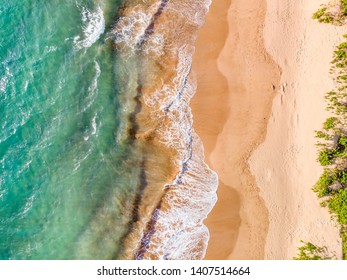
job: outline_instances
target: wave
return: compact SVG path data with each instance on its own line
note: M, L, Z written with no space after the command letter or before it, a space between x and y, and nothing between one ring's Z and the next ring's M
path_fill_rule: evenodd
M165 115L172 121L169 127L163 128L162 133L161 141L167 145L174 148L178 153L176 164L181 168L173 182L165 186L166 191L164 196L156 218L156 228L160 228L151 235L151 242L146 245L147 254L147 258L164 259L201 259L205 254L207 244L209 237L208 229L204 226L203 221L214 205L217 199L216 195L216 191L218 183L218 176L204 163L204 154L202 144L192 126L192 115L189 106L187 102L195 88L193 82L189 81L181 94L181 97L174 99Z
M83 36L77 35L79 36L74 37L73 41L76 49L88 48L92 46L100 37L104 33L105 29L105 21L102 9L99 5L96 10L92 11L82 6L81 16L82 14L83 32Z
M44 55L51 53L52 53L56 52L58 48L55 46L45 46L44 51Z
M196 91L196 83L190 76L194 44L198 29L202 23L211 3L211 0L203 0L191 2L181 0L161 1L149 1L145 4L137 2L136 6L129 6L124 9L123 14L117 22L112 32L108 35L108 39L112 40L117 50L126 57L137 57L138 61L139 83L141 90L140 100L145 107L144 112L148 112L145 124L147 130L151 121L158 142L174 152L174 161L177 171L175 178L163 187L164 194L160 202L155 208L147 225L142 231L141 237L134 249L136 259L202 259L205 254L209 237L209 233L203 221L216 203L217 198L216 191L218 184L218 177L204 162L203 146L193 128L193 117L188 103ZM138 123L141 127L141 118Z
M84 99L84 101L86 104L81 110L82 114L84 112L91 107L95 100L98 94L98 80L101 74L101 70L99 65L97 61L94 61L95 69L95 74L92 80L90 85L87 90L87 95Z
M2 76L4 77L1 77L0 82L0 92L6 92L6 90L8 82L8 78L6 76Z
M26 199L25 205L23 206L23 210L19 212L18 217L18 218L22 218L25 217L25 216L31 209L33 207L34 201L36 197L36 193L34 193L34 194L30 196L30 197Z
M164 46L164 38L163 34L159 33L155 33L149 38L150 42L147 42L147 48L143 48L140 43L143 38L143 36L146 32L146 30L151 23L153 15L158 9L160 2L156 2L146 7L141 5L136 6L129 11L126 16L121 16L117 21L113 30L108 33L107 40L112 40L116 46L117 50L124 54L133 54L140 50L147 54L155 53L156 54L163 54L162 49L163 44Z
M6 188L3 188L3 186L4 180L2 176L4 175L1 175L0 178L0 201L6 193ZM2 168L4 168L4 163L3 159L1 160L0 161Z
M2 143L6 141L11 137L17 133L18 128L19 128L25 125L32 115L31 110L27 110L20 108L19 108L16 116L12 118L11 118L7 116L4 118L5 120L1 125L2 129L0 133L0 143Z
M87 152L76 156L73 161L74 161L74 167L73 171L75 172L80 168L82 163L90 156L93 151L93 150L94 149L90 148L86 151Z
M5 70L5 75L3 75L0 79L0 92L5 93L6 93L6 90L9 82L9 78L11 78L13 76L11 72L10 71L10 70L6 65Z

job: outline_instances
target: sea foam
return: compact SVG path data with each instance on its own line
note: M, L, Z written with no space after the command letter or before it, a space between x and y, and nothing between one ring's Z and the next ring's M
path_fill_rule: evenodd
M160 1L148 1L147 5L137 5L127 12L126 16L121 16L117 21L113 29L107 34L107 40L112 40L118 50L124 54L132 55L135 53L140 51L148 55L163 55L164 35L159 32L155 32L148 37L145 45L141 44L142 40L153 20L153 16L160 6Z
M83 32L83 36L77 35L73 40L74 44L77 49L88 48L94 44L100 37L104 33L105 29L105 21L102 9L99 5L94 12L82 6L81 16L82 14Z
M155 92L144 92L141 100L149 109L150 119L159 125L155 128L158 141L170 149L176 151L175 164L178 171L174 180L163 186L165 193L159 206L154 210L150 224L154 224L154 228L149 227L143 231L142 238L138 245L140 248L135 249L135 259L200 259L204 257L209 237L209 233L203 221L211 210L217 200L216 191L218 184L218 177L205 163L202 143L193 128L193 118L189 104L191 97L195 94L196 83L190 76L195 41L197 29L202 23L210 5L211 0L190 1L174 0L172 1L152 1L126 10L124 15L117 22L112 33L108 36L114 43L117 50L127 56L140 56L142 61L140 72L147 77L147 83L155 83L161 86L153 86ZM157 64L161 65L163 70L155 73L152 66ZM162 15L166 15L163 20L158 20ZM162 77L167 72L168 79ZM148 89L152 87L147 84Z
M183 47L180 52L180 57L177 74L170 92L168 87L164 87L164 92L157 92L166 102L159 105L165 116L165 123L171 124L161 128L161 142L177 151L176 165L181 168L174 181L166 185L166 194L163 199L165 209L161 209L156 219L156 228L160 228L151 236L151 242L147 249L151 258L166 259L199 259L204 256L209 236L208 229L204 226L203 221L214 205L217 199L216 192L218 181L217 175L204 163L204 154L202 144L193 128L193 118L188 104L196 89L195 82L188 77L190 69L192 53ZM157 103L159 99L155 96L154 99ZM148 105L152 102L147 100Z
M87 95L84 100L85 105L83 107L80 112L84 112L91 107L95 100L98 94L98 80L101 74L101 71L100 66L97 61L94 61L95 69L95 74L87 91Z
M6 91L7 85L8 87L9 79L13 76L9 68L6 65L5 70L5 72L3 76L1 76L0 81L0 92L5 93Z

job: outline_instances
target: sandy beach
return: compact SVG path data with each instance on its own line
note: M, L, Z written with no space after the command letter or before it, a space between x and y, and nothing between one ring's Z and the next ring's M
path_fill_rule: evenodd
M197 73L198 91L192 102L195 128L204 142L207 160L211 167L219 175L220 185L218 192L219 200L206 222L211 234L210 244L206 255L207 259L261 259L265 256L263 250L268 227L268 215L264 202L260 196L254 178L248 169L247 160L251 152L264 138L266 126L271 110L272 100L275 94L274 85L279 83L280 70L264 49L263 38L263 27L266 9L266 4L263 0L251 1L235 1L214 1L212 5L205 24L199 34L196 53L193 64L193 69ZM216 36L216 30L220 30L220 36L225 42L220 50L211 36ZM216 81L215 76L219 77L225 83L225 87L221 89L216 89L215 85L220 83ZM206 58L212 66L205 68ZM200 53L200 49L205 49L205 53ZM202 68L209 72L199 72ZM225 22L218 20L225 17ZM217 18L216 22L209 18ZM224 28L216 27L221 24ZM223 37L223 28L225 33Z
M333 81L329 74L330 62L334 46L341 41L344 28L316 23L310 16L325 0L312 3L306 1L260 0L247 1L241 0L213 1L204 26L200 30L193 62L193 68L198 84L198 90L191 103L194 117L194 127L204 143L206 161L219 176L218 202L206 220L211 236L205 259L293 259L301 240L327 247L330 254L341 259L341 244L338 229L326 209L320 207L318 199L311 189L322 170L316 160L314 131L320 128L326 116L324 98L324 93L333 87Z

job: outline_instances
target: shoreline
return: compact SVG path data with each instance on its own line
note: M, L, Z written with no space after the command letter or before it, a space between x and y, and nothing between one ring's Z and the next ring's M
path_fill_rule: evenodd
M209 165L219 176L218 200L216 205L205 221L210 231L210 240L205 259L263 259L265 243L268 226L268 215L264 202L260 196L255 180L250 172L247 161L253 150L261 143L265 136L267 121L271 112L272 100L275 94L274 89L279 82L279 68L265 51L262 33L265 18L266 4L264 0L248 1L232 0L234 1L213 1L204 25L199 31L195 54L193 58L193 70L197 78L197 91L191 102L194 119L194 127L204 144L206 161Z
M197 33L209 8L210 0L204 0L192 6L186 4L186 0L162 1L149 0L149 1L131 1L122 9L122 14L112 32L116 39L114 47L123 54L126 68L123 80L127 81L125 91L131 90L133 96L129 102L132 106L129 122L128 134L130 139L138 148L141 156L138 194L135 198L131 226L124 239L124 258L147 259L203 259L209 235L203 221L216 202L217 175L203 162L202 145L192 128L192 117L189 102L194 93L195 87L194 80L189 76Z

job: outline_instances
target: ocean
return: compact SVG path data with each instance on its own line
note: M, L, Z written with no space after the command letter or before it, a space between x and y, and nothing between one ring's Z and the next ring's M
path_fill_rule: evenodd
M217 175L203 162L203 146L195 132L189 102L195 92L196 85L191 69L195 38L210 5L210 0L127 0L3 0L0 5L0 259L202 259L210 236L203 222L216 201Z

